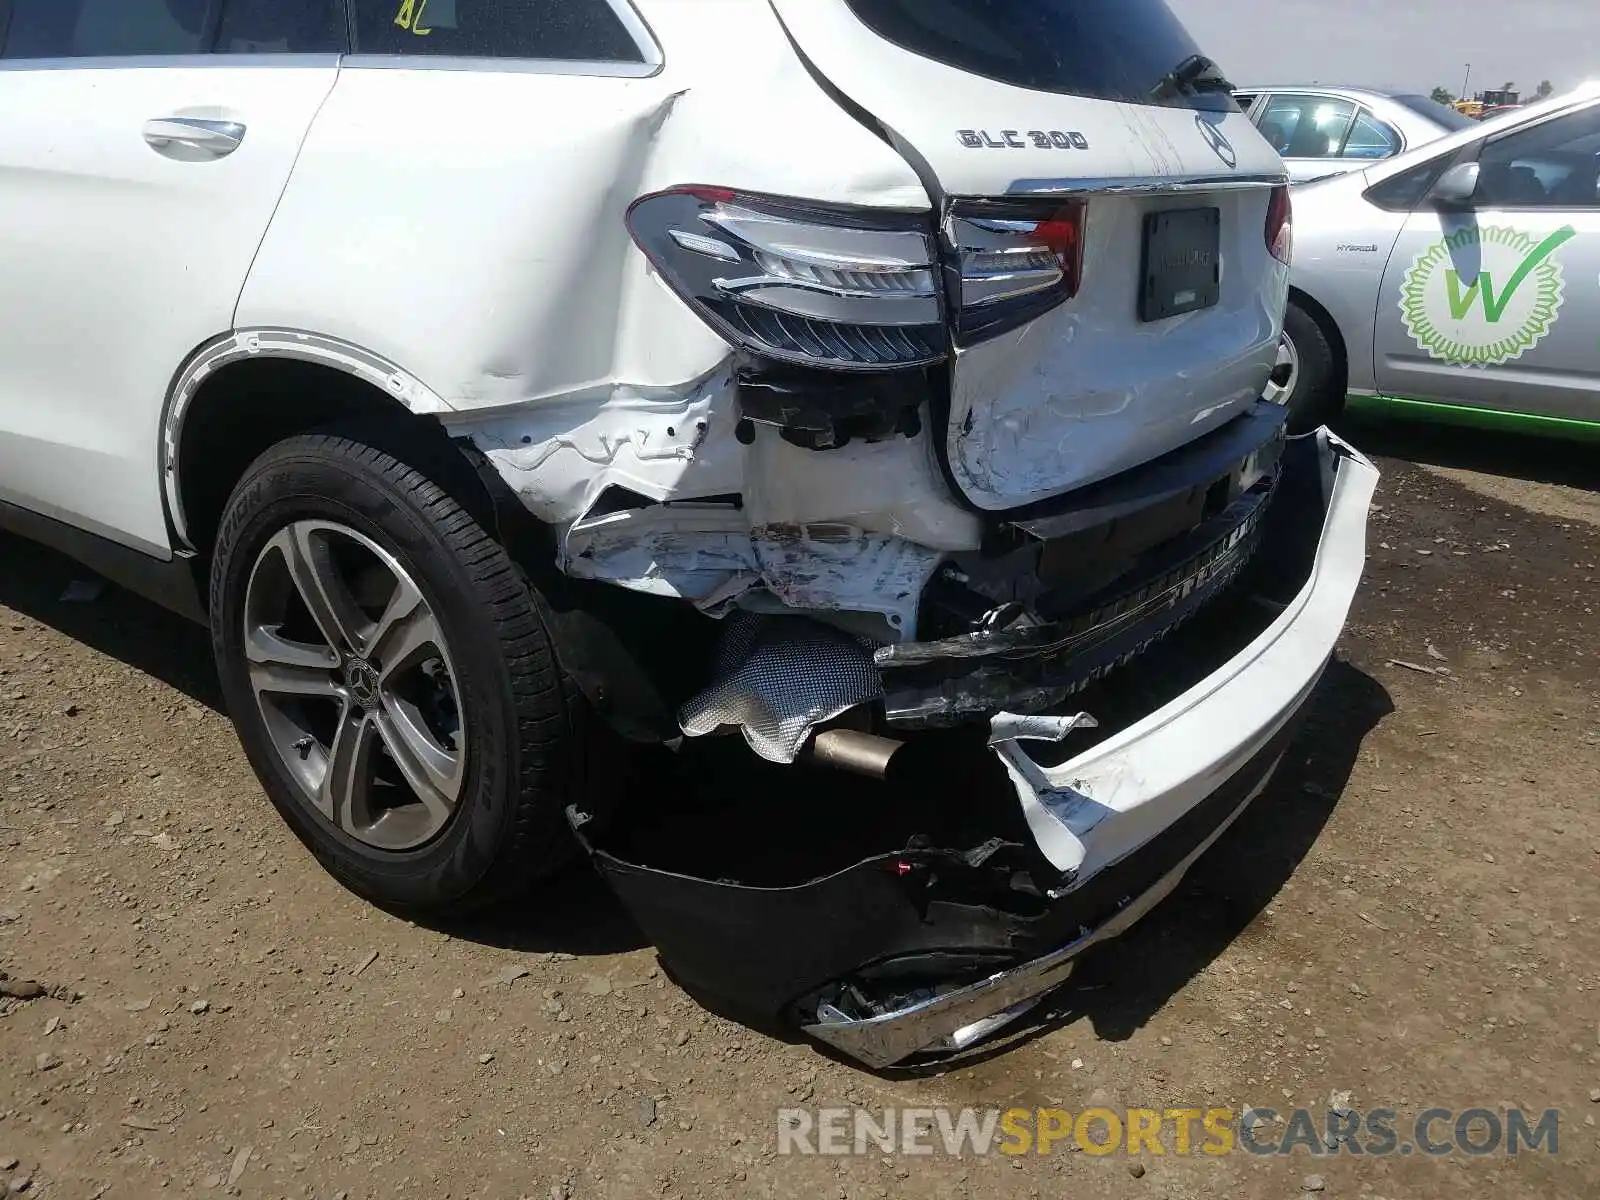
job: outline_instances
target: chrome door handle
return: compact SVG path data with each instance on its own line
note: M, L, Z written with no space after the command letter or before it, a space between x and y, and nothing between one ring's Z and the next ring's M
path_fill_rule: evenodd
M173 156L173 150L186 150L214 157L224 157L241 146L247 127L240 122L189 117L171 116L147 121L143 128L144 139L156 152Z

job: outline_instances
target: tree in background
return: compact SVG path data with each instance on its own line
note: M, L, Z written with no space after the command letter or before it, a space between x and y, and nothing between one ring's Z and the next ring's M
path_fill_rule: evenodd
M1431 99L1440 104L1448 106L1454 104L1455 98L1446 88L1439 86L1435 86L1432 90L1431 95Z
M1537 99L1544 99L1550 96L1554 90L1552 83L1548 80L1544 80L1539 83L1535 94Z

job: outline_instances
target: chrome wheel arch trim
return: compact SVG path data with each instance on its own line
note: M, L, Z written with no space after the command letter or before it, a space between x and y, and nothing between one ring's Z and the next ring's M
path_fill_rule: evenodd
M262 327L233 331L210 340L193 353L177 375L166 399L159 443L160 468L168 518L178 546L194 551L182 503L179 459L184 422L201 387L220 369L250 358L268 357L298 360L329 367L366 382L415 414L440 414L452 411L451 406L419 379L385 357L340 338L295 329Z

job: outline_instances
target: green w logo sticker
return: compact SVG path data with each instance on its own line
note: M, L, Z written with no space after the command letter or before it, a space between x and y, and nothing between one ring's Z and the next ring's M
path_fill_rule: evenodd
M1481 293L1485 318L1493 325L1500 322L1510 302L1535 269L1560 246L1577 235L1575 229L1568 225L1550 235L1517 265L1502 293L1496 294L1493 277L1487 269L1480 268L1476 280L1463 292L1458 272L1452 268L1446 272L1449 308L1453 320L1459 321L1465 318Z
M1399 306L1408 331L1421 350L1437 359L1468 365L1498 365L1518 358L1538 344L1555 324L1563 301L1564 283L1558 250L1578 235L1572 226L1563 226L1540 241L1514 228L1471 226L1421 251L1404 276ZM1463 283L1461 269L1475 269L1470 283Z

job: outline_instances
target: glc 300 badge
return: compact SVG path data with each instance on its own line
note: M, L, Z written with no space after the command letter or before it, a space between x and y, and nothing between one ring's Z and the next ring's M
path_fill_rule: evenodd
M1475 226L1456 232L1420 252L1404 277L1399 305L1406 328L1417 345L1431 357L1452 363L1488 366L1511 362L1536 346L1556 323L1564 296L1563 268L1553 253L1577 233L1567 225L1540 240L1511 227ZM1455 263L1459 260L1476 264L1476 278L1464 282Z
M964 147L978 149L986 148L1003 149L1088 150L1091 145L1084 135L1077 131L1037 130L1022 131L1009 129L999 131L998 138L986 130L958 130L958 138Z

